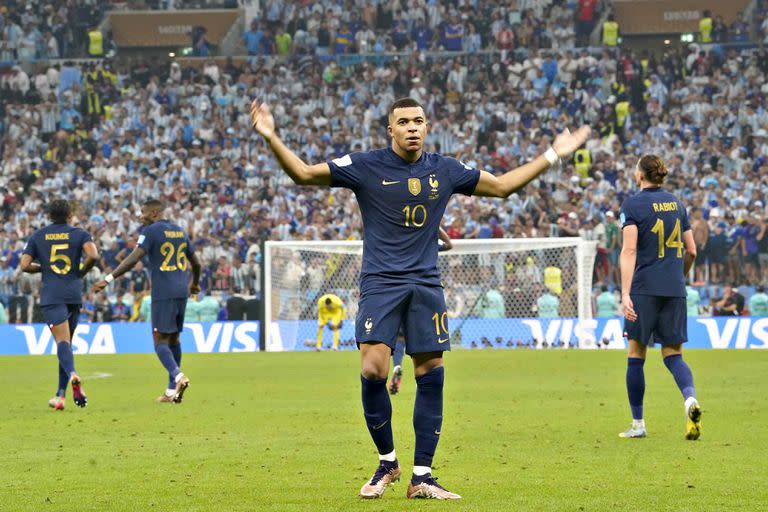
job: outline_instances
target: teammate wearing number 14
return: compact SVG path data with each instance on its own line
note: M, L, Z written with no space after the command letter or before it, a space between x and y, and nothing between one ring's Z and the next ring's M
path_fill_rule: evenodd
M181 403L190 380L180 370L182 352L179 337L183 327L187 296L200 293L199 281L201 266L187 235L179 226L161 218L164 205L158 200L151 199L142 204L141 221L144 226L135 249L104 279L94 284L94 292L100 292L110 283L127 272L147 254L151 273L151 318L156 355L168 372L168 386L164 394L158 398L158 402ZM190 266L192 277L190 283Z
M498 177L469 167L454 159L423 150L428 121L421 105L410 97L394 101L388 113L390 147L345 155L330 162L308 165L283 144L276 132L274 119L267 105L253 102L251 112L253 127L265 140L283 169L296 184L351 188L357 198L363 221L363 258L360 281L360 298L355 332L361 355L362 404L366 423L379 455L379 464L372 478L361 487L360 495L365 498L381 497L388 485L399 479L401 472L395 453L391 422L392 408L387 389L390 356L400 327L404 329L407 353L412 357L417 388L413 416L415 435L414 471L406 493L408 498L456 499L460 496L443 488L431 474L431 466L442 428L443 385L444 381L443 352L449 350L445 302L437 264L439 225L451 194L507 197L579 147L589 134L589 127L583 127L573 134L566 131L558 136L546 152L531 162Z
M694 440L699 438L701 431L701 409L696 398L692 373L682 357L682 344L687 341L687 313L685 279L696 257L696 248L685 207L674 195L661 189L668 171L662 160L654 155L645 155L638 162L635 172L635 181L642 191L625 200L621 208L623 243L621 256L622 306L625 318L625 332L629 347L626 383L633 422L630 428L618 435L625 438L641 438L646 436L643 408L645 381L643 369L648 347L657 342L662 345L661 352L665 365L672 374L683 396L687 420L686 439Z

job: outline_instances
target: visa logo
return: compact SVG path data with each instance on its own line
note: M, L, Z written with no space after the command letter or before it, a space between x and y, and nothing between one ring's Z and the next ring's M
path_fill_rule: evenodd
M89 324L79 324L73 336L72 347L74 354L116 354L112 326L108 324L93 325ZM15 326L16 330L21 331L24 337L29 355L56 354L57 348L52 339L52 333L47 326L40 324L38 325L25 325Z
M715 318L697 318L696 322L705 327L712 347L721 349L734 348L738 349L753 348L763 349L768 348L768 318L738 317L728 318L719 317ZM753 338L750 340L750 333Z
M530 329L530 338L536 340L540 345L545 339L550 346L557 340L568 344L575 338L580 348L596 348L597 342L608 341L607 347L622 349L626 346L623 336L622 322L620 318L609 319L604 324L601 332L595 333L599 322L595 319L580 320L569 318L555 318L550 320L526 319L520 321Z
M259 324L255 322L241 322L236 325L230 322L215 322L207 325L207 333L205 324L199 323L185 323L183 327L191 332L197 351L202 353L221 352L253 352L258 351L259 337Z

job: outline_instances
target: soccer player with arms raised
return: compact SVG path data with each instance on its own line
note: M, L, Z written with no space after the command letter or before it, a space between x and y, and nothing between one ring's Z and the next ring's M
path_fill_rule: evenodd
M368 428L379 453L379 465L373 476L359 491L364 498L380 498L388 485L398 479L401 473L395 453L391 421L392 409L387 387L390 359L399 328L403 325L407 353L412 357L417 387L413 418L415 437L414 471L407 492L407 498L457 499L461 497L443 488L431 474L431 465L441 431L444 381L443 352L450 349L446 307L437 265L438 228L450 196L455 193L495 197L507 197L579 147L589 135L589 127L583 127L573 134L567 131L559 135L544 155L499 177L467 167L457 160L423 150L428 123L422 106L410 97L394 101L389 111L387 131L393 143L387 148L350 154L326 163L308 165L284 145L276 133L274 120L268 106L254 101L251 110L253 128L263 137L285 171L296 184L350 188L355 193L363 220L363 263L361 272L359 309L356 321L356 340L361 350L361 378L363 411Z
M169 380L165 393L158 398L158 402L181 403L185 391L189 385L189 380L180 370L182 352L178 336L183 329L187 298L200 292L199 281L201 266L187 235L178 225L162 218L163 205L159 200L151 199L142 204L141 221L144 227L135 249L107 276L93 285L93 290L98 293L110 283L133 268L137 262L147 255L151 272L151 318L155 350L160 361L168 372ZM190 282L190 265L192 277Z
M92 268L98 259L98 251L89 233L82 229L68 225L72 213L69 203L65 200L53 200L48 209L51 224L37 231L31 236L24 249L20 264L21 270L30 273L42 273L41 308L44 320L50 329L57 347L59 383L56 395L49 402L49 406L57 410L64 410L65 394L68 383L72 384L73 400L78 407L86 407L87 401L80 378L75 369L71 340L78 324L82 299L83 285L82 279ZM86 257L81 265L83 252Z
M621 208L620 220L622 225L623 245L620 258L622 293L622 309L626 320L624 331L629 343L626 382L633 423L628 430L619 434L623 438L641 438L647 436L643 415L643 400L645 389L644 366L647 348L657 342L662 345L661 352L665 365L672 374L683 396L687 420L686 439L694 440L699 438L701 430L701 410L696 398L692 373L682 357L682 344L687 341L687 310L685 280L696 257L696 247L685 207L674 195L661 189L668 172L663 160L654 155L645 155L637 163L634 178L641 191L625 200Z

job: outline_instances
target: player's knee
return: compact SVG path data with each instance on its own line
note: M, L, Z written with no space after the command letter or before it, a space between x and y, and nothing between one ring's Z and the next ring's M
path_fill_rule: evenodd
M377 380L386 379L388 376L388 367L380 362L373 360L362 361L361 369L361 373L364 378L368 380Z

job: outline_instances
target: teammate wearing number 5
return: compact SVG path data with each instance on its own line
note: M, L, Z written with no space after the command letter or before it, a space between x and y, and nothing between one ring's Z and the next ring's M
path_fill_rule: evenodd
M683 396L687 422L685 438L691 440L699 439L701 431L701 410L696 398L692 373L682 357L682 344L687 341L687 313L685 279L696 257L696 247L684 204L672 194L661 189L668 172L663 160L654 155L644 155L635 168L635 180L641 191L628 199L622 204L620 219L622 224L623 246L620 258L623 313L625 317L625 333L629 347L626 383L633 421L631 427L618 435L625 438L640 438L646 436L643 408L645 381L643 369L647 348L657 342L661 344L661 354Z
M82 229L68 225L71 214L70 204L64 200L55 200L50 203L48 213L52 224L37 231L31 236L24 249L20 264L21 270L30 273L42 273L42 285L40 305L44 320L51 330L57 350L58 363L58 386L56 394L49 402L49 406L57 410L64 410L66 389L71 383L75 405L85 408L87 401L80 378L75 369L71 341L77 326L80 313L83 286L82 277L88 273L98 259L98 252L89 233ZM85 257L81 264L83 253Z
M529 163L500 176L474 169L452 158L423 151L428 125L424 109L412 97L396 100L389 109L387 130L392 144L386 148L349 154L326 163L308 165L282 143L275 129L275 121L267 105L254 102L251 109L252 126L264 139L285 172L298 184L349 188L356 195L363 221L363 257L360 281L360 297L354 332L361 354L362 405L366 423L379 455L379 464L372 477L359 490L363 498L379 498L388 486L400 477L401 472L395 453L391 421L392 409L387 387L390 359L400 327L404 329L406 352L412 357L416 382L416 396L413 415L415 437L414 470L406 493L408 498L456 499L460 496L441 487L431 473L431 466L441 431L444 381L443 352L449 350L445 302L437 264L439 225L451 194L507 197L579 147L589 134L589 127L583 127L573 134L566 131L558 136L546 152Z
M148 258L151 275L151 317L155 349L158 357L168 373L169 378L166 392L158 398L158 402L181 403L190 380L180 370L182 350L178 337L183 328L187 298L200 292L199 281L201 266L187 235L179 226L161 218L164 205L158 200L151 199L142 204L141 221L144 226L135 249L121 262L115 270L93 286L94 292L100 292L110 283L131 269L146 254Z

